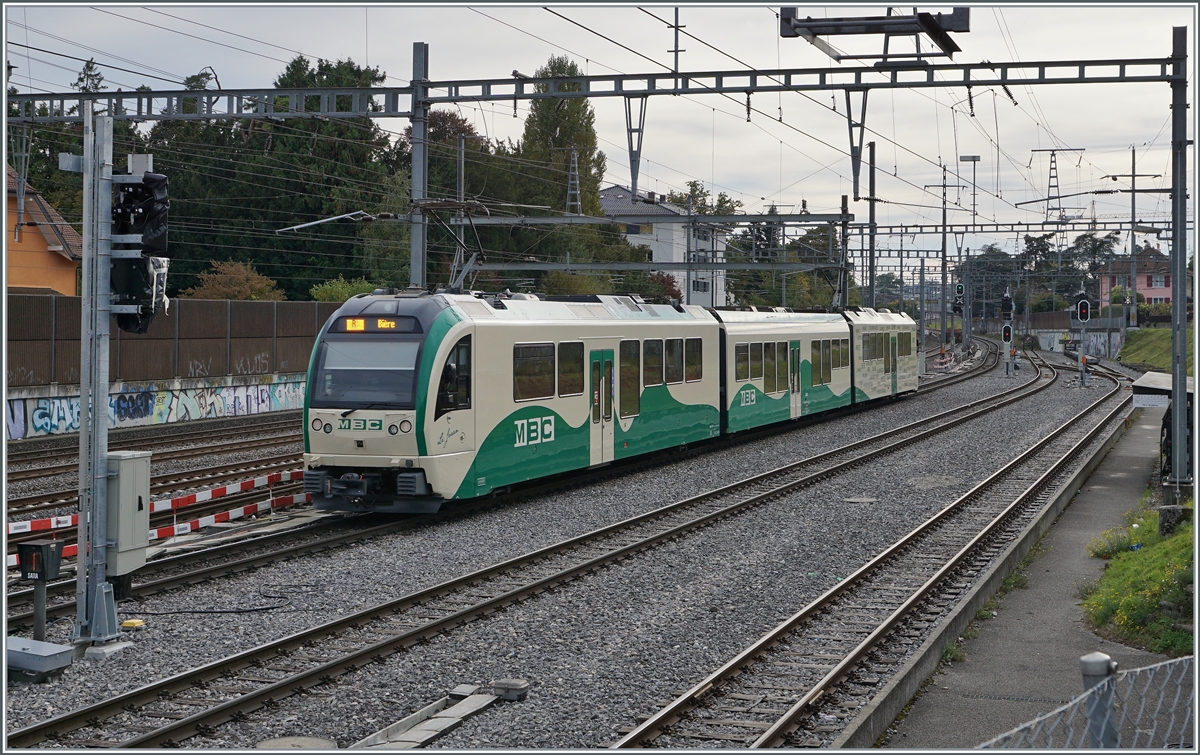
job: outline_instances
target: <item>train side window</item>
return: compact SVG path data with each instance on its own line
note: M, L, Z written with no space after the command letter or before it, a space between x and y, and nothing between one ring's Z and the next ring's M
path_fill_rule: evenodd
M636 340L626 340L619 343L619 383L620 387L619 412L621 418L636 416L640 411L640 343Z
M839 369L842 367L840 346L836 340L831 342L834 346L832 349L832 369Z
M763 344L760 342L750 344L750 380L761 379L763 376Z
M813 340L810 345L810 382L812 386L820 385L822 372L821 361L822 357L821 342L818 340Z
M881 332L876 334L877 341L876 350L877 359L886 359L888 341L886 332Z
M776 392L776 367L775 363L776 359L774 342L768 342L763 345L763 364L764 392L768 394Z
M643 385L648 387L662 384L664 380L663 347L663 341L659 339L648 339L643 342Z
M898 356L911 356L911 333L907 332L901 332L898 337Z
M555 346L551 343L543 344L514 344L513 377L514 401L521 401L553 397L555 385Z
M832 382L832 376L831 372L832 366L832 352L830 339L822 341L822 384L828 384Z
M690 382L702 381L703 377L703 340L700 338L687 338L685 344L685 381Z
M786 391L789 384L789 344L786 342L776 342L777 387L779 391Z
M579 395L584 392L584 344L580 342L566 342L558 344L558 393L559 397Z
M863 360L864 362L869 361L874 358L872 352L873 341L870 333L863 333L862 338L862 346Z
M684 339L666 339L664 352L665 374L665 382L669 384L682 383L684 379Z
M463 336L451 350L444 365L438 388L435 410L435 419L451 411L471 408L471 336Z
M841 342L842 363L843 367L850 367L850 340L848 339L841 339L840 344Z
M735 345L735 379L738 381L745 381L750 379L749 354L749 343L739 343Z

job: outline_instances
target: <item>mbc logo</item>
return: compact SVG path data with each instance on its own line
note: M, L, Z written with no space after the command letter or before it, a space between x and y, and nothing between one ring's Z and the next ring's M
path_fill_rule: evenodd
M382 431L383 427L381 419L358 419L342 418L338 420L338 430L365 431Z
M741 391L740 392L740 405L743 406L756 405L756 393L753 388Z
M541 417L515 421L516 433L516 439L514 447L521 447L540 443L553 442L555 438L554 416Z

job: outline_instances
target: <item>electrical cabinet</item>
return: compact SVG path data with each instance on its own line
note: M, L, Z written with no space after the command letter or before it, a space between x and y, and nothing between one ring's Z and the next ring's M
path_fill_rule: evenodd
M108 454L107 519L107 574L112 577L127 574L145 565L149 537L150 501L150 471L151 453L147 451L115 451Z

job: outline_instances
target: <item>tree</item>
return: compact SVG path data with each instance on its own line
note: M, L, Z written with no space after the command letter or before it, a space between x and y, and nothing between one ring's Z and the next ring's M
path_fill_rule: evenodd
M667 202L686 209L690 199L693 213L704 215L730 215L737 214L744 204L740 200L731 199L726 193L720 192L714 202L701 181L690 179L687 183L688 191L684 193L672 191L668 193Z
M532 100L518 151L520 157L533 163L526 170L543 180L529 185L534 204L545 205L555 210L565 210L571 149L576 150L583 215L600 215L599 187L606 169L606 156L597 147L594 109L587 98L551 98ZM567 57L552 55L545 66L539 67L533 75L538 78L583 76L583 72L578 65ZM561 91L580 91L581 84L561 84ZM548 92L548 85L539 84L536 91Z
M200 284L180 292L181 298L220 300L230 299L237 300L281 301L286 298L275 281L257 272L250 263L214 261L211 264L211 270L199 274Z
M875 280L875 293L876 305L879 307L891 307L898 306L899 298L900 283L899 279L895 274L888 272L877 276Z
M93 58L89 58L77 78L75 83L70 86L80 92L89 93L98 92L109 88L103 84L104 77L97 67Z
M358 294L370 293L379 287L364 278L346 280L340 275L335 279L328 280L311 288L309 292L313 300L321 302L343 302Z

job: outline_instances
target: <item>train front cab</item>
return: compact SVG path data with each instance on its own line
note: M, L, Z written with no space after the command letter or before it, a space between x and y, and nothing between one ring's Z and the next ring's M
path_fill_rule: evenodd
M885 398L892 398L917 390L918 376L916 345L916 323L905 313L893 313L888 310L852 307L842 313L850 326L854 389L853 394L854 404Z
M849 329L844 319L836 314L800 313L772 310L754 311L713 309L713 313L722 323L725 398L723 422L726 432L736 432L848 406L851 400Z
M415 513L437 511L446 496L449 480L469 467L474 445L474 415L472 399L472 322L449 306L443 297L405 294L361 296L350 300L322 327L310 362L305 407L304 490L312 495L315 509L363 512Z

